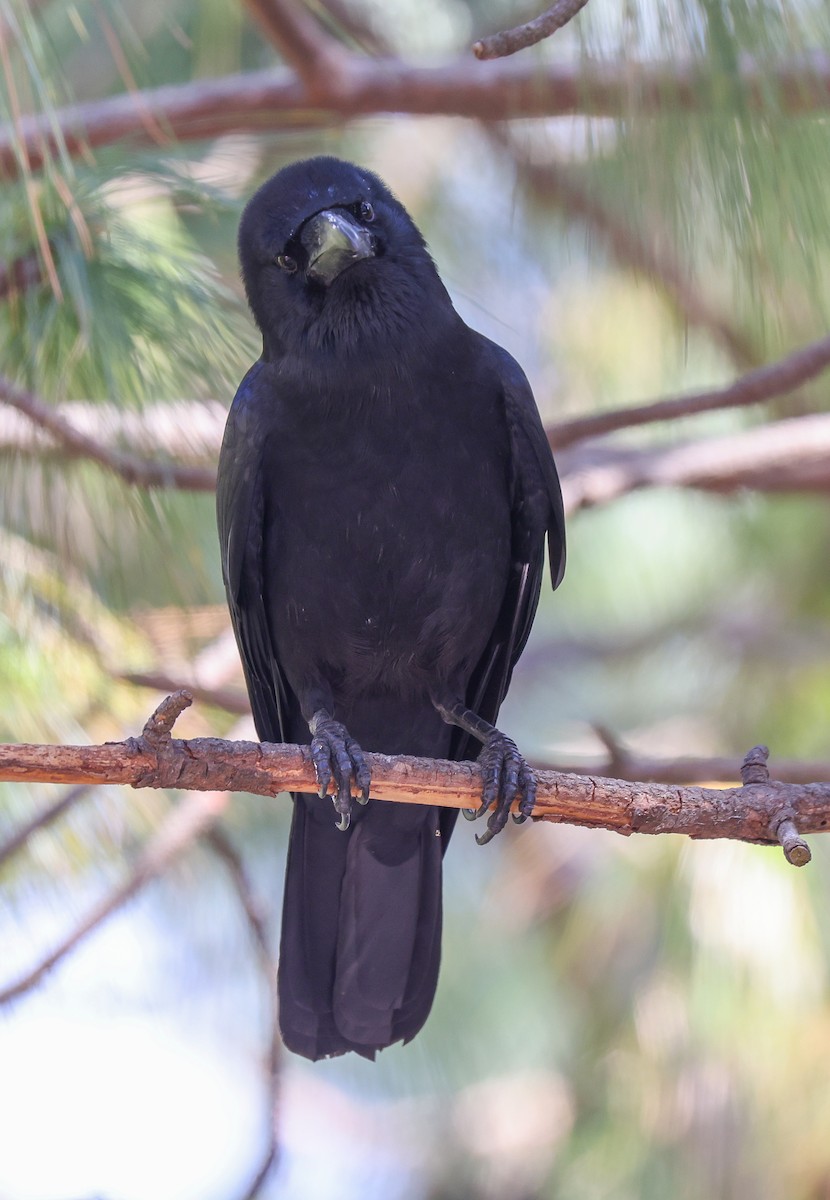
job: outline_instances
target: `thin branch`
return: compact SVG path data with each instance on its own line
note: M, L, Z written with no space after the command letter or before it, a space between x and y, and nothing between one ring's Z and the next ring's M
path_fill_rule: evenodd
M171 811L143 849L131 874L111 892L96 903L69 934L65 937L33 967L0 991L0 1006L15 1000L33 988L84 939L133 897L147 883L162 873L200 837L206 836L228 805L229 797L226 792L193 788L194 794L187 797ZM192 702L191 694L184 689L165 698L146 721L140 738L144 745L161 754L171 743L170 734L175 721Z
M113 677L138 686L149 687L156 691L171 693L185 691L198 700L237 715L250 717L251 711L247 695L243 687L226 686L228 680L241 678L241 667L235 637L228 621L226 610L222 608L224 624L221 633L198 653L181 673L174 675L163 669L141 672L118 671L109 666L108 671ZM169 650L163 652L166 660L170 657Z
M229 798L226 792L202 790L188 796L170 813L143 850L133 871L125 881L92 907L75 928L34 967L0 990L0 1006L19 998L37 985L46 975L109 917L127 903L148 882L162 873L202 835L226 808Z
M191 693L196 700L235 715L250 715L250 705L245 691L240 687L207 687L180 675L174 675L160 670L140 672L112 672L112 676L134 686L149 688L155 691L171 691L185 689Z
M228 873L250 929L259 958L267 974L274 966L274 961L271 951L264 907L256 896L241 856L221 823L217 822L207 829L204 835L204 839L211 849L223 863Z
M142 91L140 105L130 93L66 107L48 114L23 116L17 129L0 129L0 174L13 178L20 171L19 152L24 147L32 171L56 153L59 137L68 155L83 155L93 149L129 139L134 144L149 144L148 115L170 136L182 141L215 137L226 133L326 127L373 114L393 113L473 117L492 121L534 116L650 114L674 110L709 110L720 95L716 80L701 62L686 59L663 63L540 63L522 60L500 60L484 64L462 58L440 66L417 66L397 59L371 59L350 55L345 60L347 67L324 81L326 94L319 94L320 79L313 96L292 70L251 72ZM820 52L774 63L742 58L736 76L746 110L767 110L771 105L791 115L826 111L830 105L830 55Z
M571 21L586 4L588 0L559 0L537 17L521 25L478 40L472 47L475 56L481 60L505 57L544 40Z
M35 816L21 827L0 845L0 866L20 851L32 836L52 824L89 793L90 789L88 785L77 785L70 788L54 803Z
M830 415L820 414L771 423L733 435L642 450L598 445L566 450L558 455L566 513L611 502L632 491L648 487L689 487L722 494L750 489L771 493L830 493Z
M243 1195L243 1200L254 1200L276 1163L279 1149L277 1135L279 1122L280 1080L283 1044L279 1029L276 987L277 966L271 950L263 906L255 895L242 858L219 821L205 833L205 841L225 865L251 931L268 991L270 1012L270 1028L267 1067L269 1113L269 1135L263 1157Z
M287 63L294 68L312 96L330 85L330 75L340 73L345 69L348 53L326 32L300 0L243 0L244 5L279 51Z
M759 364L759 352L749 338L734 326L729 317L698 292L689 277L689 273L666 247L659 248L616 212L601 203L576 177L574 172L561 166L535 164L519 157L515 146L506 137L494 136L498 145L508 148L520 179L535 195L557 204L570 215L576 217L606 240L617 262L651 281L662 293L680 320L707 332L740 368L753 367Z
M633 782L640 780L655 783L684 785L689 784L734 783L740 778L740 769L736 759L725 756L711 756L666 758L640 753L624 746L618 748L615 755L598 756L569 760L562 758L544 759L534 758L531 763L537 770L588 776L613 776ZM775 759L775 776L780 783L805 784L821 778L830 779L830 763L822 760Z
M137 787L191 789L216 794L230 790L272 797L283 791L313 792L317 789L309 748L206 738L180 741L163 732L172 717L191 700L186 691L169 698L151 721L162 728L157 734L149 721L141 738L94 746L0 745L0 780L11 781L79 783L119 783ZM609 829L621 833L682 833L695 838L725 838L768 843L777 841L777 825L784 816L795 821L800 832L820 832L830 823L830 783L790 784L771 782L731 789L679 788L656 784L541 772L534 816L540 819ZM477 764L366 754L372 777L371 796L385 801L469 808L477 806L481 790L481 776Z
M71 428L74 434L86 437L102 456L106 457L128 445L132 452L155 460L161 456L174 461L177 466L208 466L216 462L227 417L227 405L218 402L176 399L143 407L140 411L120 409L115 404L72 401L51 405L41 398L38 413L47 412L51 423ZM61 443L55 440L56 434L35 423L32 416L8 405L0 407L0 452L28 453L43 458L61 451ZM0 298L2 298L2 274L0 274Z
M373 27L367 15L343 0L317 0L327 15L343 33L365 52L372 55L390 57L394 55L392 43L380 32Z
M145 487L180 488L192 490L212 491L215 487L215 472L211 470L145 460L131 454L108 448L93 438L73 427L58 411L34 394L17 386L4 376L0 376L0 401L22 413L37 426L46 431L58 442L68 457L91 459L129 483Z
M551 443L558 450L573 443L621 429L727 408L746 407L788 394L830 367L830 335L777 361L750 371L725 387L665 399L645 405L608 411L557 423L547 429Z

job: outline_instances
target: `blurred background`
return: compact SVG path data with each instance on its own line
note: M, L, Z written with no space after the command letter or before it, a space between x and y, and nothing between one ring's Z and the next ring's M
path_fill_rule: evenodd
M176 726L179 736L253 737L222 590L211 484L226 408L259 347L237 275L235 232L243 202L282 163L323 151L356 160L381 174L416 218L461 315L519 358L547 424L727 383L826 334L830 299L829 7L821 0L595 0L548 42L491 65L473 59L471 43L538 11L510 0L78 0L0 0L0 740L92 743L134 735L167 690L190 685L198 699ZM251 797L0 784L0 1199L5 1200L368 1200L820 1200L830 1196L830 852L819 837L803 873L770 848L545 826L512 828L485 850L461 826L446 861L444 957L436 1004L423 1034L368 1063L349 1058L313 1065L281 1051L273 1036L273 974L290 803ZM570 506L568 575L555 597L547 591L500 724L535 762L607 763L599 728L641 756L742 756L761 741L779 758L822 759L830 720L830 527L822 471L799 473L799 447L749 487L741 467L765 427L780 446L829 406L821 377L783 399L622 431L563 452L561 469ZM678 447L704 466L728 447L716 486L698 469L672 488L622 476L592 492L588 473L595 462L661 461ZM422 99L431 68L458 86L523 80L496 112L484 87L465 101ZM357 117L330 64L372 71L379 55L394 65ZM246 82L269 80L283 99L241 104ZM35 833L12 841L31 819L49 813Z

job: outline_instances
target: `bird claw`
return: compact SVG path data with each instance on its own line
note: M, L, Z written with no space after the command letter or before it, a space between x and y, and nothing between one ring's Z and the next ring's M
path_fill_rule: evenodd
M322 798L331 790L333 804L339 818L336 823L337 828L345 832L349 828L351 820L352 779L360 791L356 798L361 805L368 803L371 777L360 747L342 724L327 716L318 716L314 720L311 754L318 786L318 795Z
M482 774L482 803L469 819L476 819L492 809L484 832L475 838L477 844L484 845L491 841L504 827L510 814L516 824L523 824L532 813L535 803L537 785L534 773L520 753L512 740L496 730L488 737L479 756L479 763ZM518 796L519 812L511 815L510 809Z

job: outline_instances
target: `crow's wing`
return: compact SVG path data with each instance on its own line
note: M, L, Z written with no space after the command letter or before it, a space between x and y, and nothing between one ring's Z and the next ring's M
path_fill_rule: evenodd
M528 382L521 368L505 350L478 334L482 354L491 363L500 385L510 446L510 492L512 535L512 568L500 613L487 646L470 680L466 698L467 706L494 725L513 671L528 638L539 599L544 568L544 544L547 536L552 584L555 589L561 581L565 566L565 526L561 490L552 453ZM454 747L454 757L463 757L472 750L470 739L462 735Z
M265 496L262 475L262 429L258 416L260 391L264 383L260 377L263 364L259 362L252 367L239 387L230 412L220 454L217 487L217 515L223 575L232 622L244 669L255 724L260 740L274 742L291 740L288 729L288 705L297 701L289 695L271 641L265 605L263 542Z

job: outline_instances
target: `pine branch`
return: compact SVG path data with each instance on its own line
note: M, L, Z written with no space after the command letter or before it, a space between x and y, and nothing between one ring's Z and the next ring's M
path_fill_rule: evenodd
M33 393L17 386L4 376L0 376L0 401L23 414L34 424L45 431L59 443L67 457L91 459L129 483L144 487L177 488L212 491L215 487L215 472L211 470L146 460L125 452L107 447L97 440L74 427L61 413Z
M478 40L472 48L476 57L481 60L505 57L536 44L549 37L572 20L585 5L588 0L556 0L555 4L537 17L521 25Z
M537 770L585 776L612 776L632 782L643 780L653 783L680 785L734 782L740 777L740 767L736 759L725 756L693 756L670 758L654 756L617 745L613 753L570 762L563 760L533 760L532 764ZM775 759L775 773L778 783L807 784L817 779L830 777L830 762L815 760Z
M437 66L420 66L397 59L372 59L349 53L337 72L319 73L312 93L293 70L267 70L161 87L65 107L48 114L22 116L16 128L0 129L0 173L9 179L19 173L22 153L30 170L37 170L61 148L66 155L86 155L93 149L128 140L135 145L155 144L159 132L182 141L217 137L222 134L336 126L347 120L384 113L473 117L490 121L572 114L610 116L708 110L719 102L718 78L704 65L691 59L659 63L541 63L520 60L485 63L461 59ZM741 59L736 80L746 110L766 111L771 106L792 115L826 111L830 103L830 54L819 52L773 63Z
M213 825L229 803L228 793L220 791L193 790L165 819L142 852L136 865L128 877L110 893L93 906L74 929L64 938L35 966L0 990L0 1006L19 998L33 988L99 926L128 902L150 881L161 874Z
M205 831L204 840L225 866L250 930L257 952L262 977L268 992L270 1012L270 1030L267 1063L269 1118L267 1122L268 1135L264 1153L243 1196L243 1200L254 1200L275 1164L279 1149L277 1140L279 1089L283 1045L278 1023L278 1005L276 989L277 963L271 951L264 906L256 896L242 857L230 839L221 822L217 821Z
M775 844L785 821L803 832L821 832L830 823L830 783L786 784L770 780L764 764L767 751L756 747L743 763L741 787L724 789L670 786L540 771L535 818L629 833L682 833L694 838L724 838ZM151 717L139 738L93 746L0 745L0 780L73 784L116 783L137 787L188 789L216 795L236 790L271 797L283 791L317 791L309 747L235 742L210 737L183 741L169 736L176 718L193 700L184 690L167 698ZM417 803L466 808L477 808L482 781L477 764L366 754L372 777L372 797L392 802ZM787 854L790 861L806 860L806 845ZM793 828L785 829L792 842Z
M643 450L597 445L557 453L566 513L608 503L632 491L648 487L687 487L726 495L747 489L770 493L830 493L830 415L816 414L768 424L736 434Z
M332 75L340 75L346 69L348 54L320 25L300 0L244 0L245 7L258 23L286 61L297 72L312 96L316 93L321 79L331 81Z
M19 852L34 834L48 827L62 817L71 808L88 794L90 789L88 785L76 785L67 789L59 799L34 816L6 840L0 844L0 868L9 859Z
M679 319L689 325L703 330L742 368L758 366L758 349L707 297L699 292L689 277L689 273L666 247L658 247L617 211L606 206L578 180L574 171L559 164L548 166L530 162L519 156L517 148L507 137L494 135L495 143L508 150L520 180L536 195L548 203L554 203L571 217L580 220L607 243L617 263L647 279L660 291Z
M76 434L86 439L86 445L94 448L96 461L111 459L112 451L121 451L125 445L138 457L154 460L161 456L175 465L206 468L216 462L229 407L221 402L176 399L144 406L141 410L119 408L115 404L74 401L52 404L40 396L37 404L26 403L26 392L21 405L10 402L0 395L0 453L30 454L42 459L65 455L62 437L67 427L81 457L81 443L76 440Z
M661 400L640 406L607 411L554 424L548 431L552 446L557 449L614 431L710 411L749 406L786 395L830 368L830 335L796 351L782 359L750 371L725 387Z

